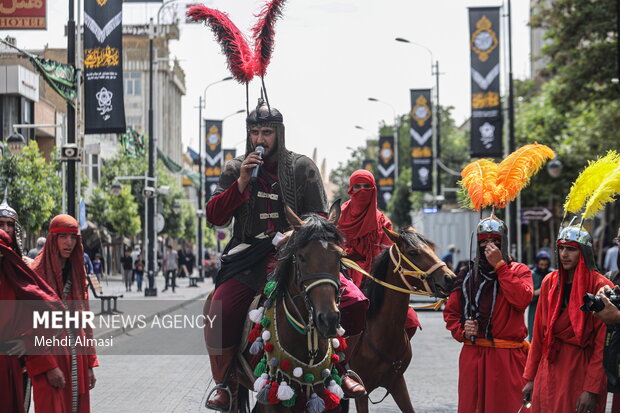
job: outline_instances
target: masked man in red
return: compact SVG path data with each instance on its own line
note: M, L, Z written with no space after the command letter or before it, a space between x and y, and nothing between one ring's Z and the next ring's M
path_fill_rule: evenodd
M96 380L93 370L98 364L94 347L80 344L66 347L54 347L51 355L32 356L27 358L26 366L33 383L35 411L47 413L90 412L89 390L95 387ZM69 215L58 215L51 221L47 240L43 249L38 255L32 265L35 272L49 284L56 293L68 306L70 311L89 311L88 295L83 257L82 241L77 221ZM74 342L77 337L83 342L92 336L92 330L88 329L65 329L57 338L70 337Z
M367 272L371 272L373 261L384 249L390 246L392 242L383 231L382 227L392 230L392 223L382 212L377 209L377 190L374 177L371 172L364 170L357 170L350 176L348 195L352 198L341 206L342 213L338 222L338 228L343 234L345 238L345 252L350 259L354 261ZM413 309L409 309L405 327L410 340L420 325L417 315ZM365 278L363 274L353 269L349 269L349 274L357 287L362 288L365 283Z
M474 413L516 412L522 405L521 389L525 383L521 376L525 366L528 343L524 341L527 336L527 329L524 322L524 312L533 298L533 285L531 272L527 266L510 260L507 253L507 229L504 222L492 215L479 223L477 229L478 250L477 255L467 268L461 271L443 313L447 328L455 339L463 344L459 360L458 413Z
M535 320L532 346L528 356L524 377L528 382L523 389L523 395L532 399L532 412L558 412L601 413L605 411L607 391L607 381L603 363L603 349L605 342L606 328L603 322L588 312L580 311L585 293L594 294L605 285L613 286L611 282L596 271L591 235L580 226L568 226L561 231L557 243L559 269L551 273L543 280Z

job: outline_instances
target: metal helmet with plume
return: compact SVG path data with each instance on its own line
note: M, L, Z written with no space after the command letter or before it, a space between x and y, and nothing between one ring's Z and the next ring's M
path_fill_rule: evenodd
M11 219L14 223L15 227L15 231L13 243L13 247L15 251L19 256L23 255L22 236L22 230L21 226L19 222L19 217L17 213L8 203L8 184L5 188L3 201L0 204L0 218L6 218Z
M606 204L615 200L620 192L620 154L614 151L608 151L606 155L594 161L590 161L574 182L566 198L564 205L565 210L557 241L563 241L574 242L578 244L584 256L588 268L595 268L595 264L592 237L583 226L585 220L591 219L604 208ZM576 214L567 226L563 225L568 213ZM581 219L578 225L574 223L581 212Z

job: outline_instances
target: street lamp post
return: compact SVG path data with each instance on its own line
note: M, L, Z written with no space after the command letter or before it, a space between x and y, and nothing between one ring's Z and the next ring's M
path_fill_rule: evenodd
M198 208L197 213L198 224L197 233L197 247L198 251L197 256L198 261L197 266L199 273L199 281L204 281L203 254L204 247L203 222L204 212L203 191L204 167L203 150L204 140L202 136L202 111L203 107L206 108L206 93L210 86L233 79L229 76L215 82L208 84L205 88L203 92L199 97L199 127L198 131L199 149L199 185L197 197Z
M391 104L373 97L369 97L368 101L381 103L388 106L392 109L394 122L393 130L394 144L395 173L395 177L394 188L396 188L396 182L398 181L399 171L399 145L398 132L400 127L398 117L397 117L395 108Z
M433 58L433 53L428 47L401 37L398 37L394 39L398 42L405 43L420 47L428 52L430 57L431 69L431 78L434 74L436 84L435 117L436 127L433 142L434 146L433 151L434 155L433 166L434 181L433 190L433 194L435 198L442 193L440 175L441 172L439 166L443 165L440 160L441 152L441 118L439 92L439 62Z

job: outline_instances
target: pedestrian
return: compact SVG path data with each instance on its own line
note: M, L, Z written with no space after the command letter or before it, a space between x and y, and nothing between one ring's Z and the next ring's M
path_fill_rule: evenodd
M605 285L614 286L611 282L595 270L595 257L590 234L579 225L563 228L557 240L557 251L559 263L559 269L551 273L543 280L535 319L532 344L528 357L524 378L528 381L523 390L523 395L532 399L532 413L553 412L587 412L602 413L605 409L607 390L607 382L602 360L606 331L604 323L591 314L580 310L585 293L595 293Z
M180 278L185 278L189 273L188 274L187 259L188 259L185 246L183 242L177 253L178 255L178 268L179 266L178 275L176 275Z
M103 262L99 253L96 253L94 260L92 261L93 273L96 277L98 281L101 281L101 279L104 268Z
M39 252L43 247L45 243L46 239L45 237L39 237L36 242L36 247L29 250L28 255L29 258L34 259Z
M163 259L163 269L165 280L165 287L162 292L168 291L167 290L170 285L173 293L175 293L176 283L176 276L178 269L178 254L169 243L166 247L166 252Z
M533 335L534 321L542 283L545 276L554 270L550 266L551 261L549 255L545 250L540 250L535 258L535 265L532 270L532 274L534 293L533 291L534 296L528 308L528 332L529 334L528 341L531 341Z
M90 390L95 387L96 379L93 368L99 365L94 347L85 340L92 337L92 330L88 327L84 329L80 328L65 329L57 338L63 345L54 347L53 354L32 356L26 359L26 367L33 383L35 411L47 413L90 412ZM69 303L69 311L90 311L83 258L84 256L78 222L70 215L58 215L52 219L47 240L43 249L37 256L31 267L55 292L65 303Z
M137 281L137 290L138 292L142 292L142 286L144 271L144 262L142 259L142 255L138 254L135 261L133 270L135 275L136 283Z
M448 251L442 258L442 260L451 271L453 271L454 270L453 266L454 262L454 254L455 254L457 250L455 245L451 243L448 247Z
M40 301L43 307L35 307L40 310L62 310L58 296L43 280L26 265L19 251L19 244L16 240L17 233L15 229L19 226L19 217L15 210L8 205L5 192L5 199L0 205L0 300L2 304L0 316L0 410L4 413L25 413L30 403L30 382L23 372L24 355L32 337L26 335L32 330L32 317L18 317L24 314L24 308L16 300Z
M131 292L132 285L133 267L133 261L130 254L131 252L128 248L124 252L124 256L120 260L122 269L123 277L124 285L125 283L126 292Z
M13 208L9 206L7 197L8 195L8 187L6 187L3 201L0 205L0 229L4 231L8 234L12 241L11 248L21 257L25 256L22 244L22 233L23 231L18 219L18 215ZM25 262L28 263L32 261L26 257Z
M84 261L85 269L86 274L89 275L93 273L93 265L91 260L89 256L85 251L83 257Z
M603 267L605 272L618 271L618 267L617 263L618 259L618 255L619 247L615 242L610 248L608 248L605 254L604 263Z

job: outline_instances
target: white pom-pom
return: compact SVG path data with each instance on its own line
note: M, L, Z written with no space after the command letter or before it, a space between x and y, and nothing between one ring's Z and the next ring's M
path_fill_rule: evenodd
M337 396L338 396L338 398L342 399L344 395L344 393L341 387L333 380L331 380L329 385L328 388L329 391Z
M343 337L346 331L342 326L339 326L336 331L339 336Z
M257 324L261 322L264 315L264 306L263 308L262 306L257 309L251 310L250 309L248 317L252 322Z
M303 371L301 367L296 367L293 371L293 376L297 378L301 377L303 375Z
M260 377L255 380L254 385L254 392L258 392L264 388L268 380L268 376L266 373L262 373Z
M332 338L332 345L334 349L337 349L340 345L340 343L338 339L334 338Z
M277 398L282 401L289 400L295 395L295 391L289 386L288 385L286 381L282 381L279 386L277 393Z
M269 341L271 337L271 335L270 331L266 330L262 332L262 338L264 342Z

